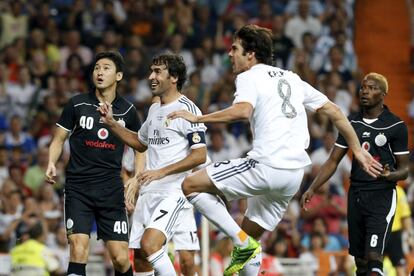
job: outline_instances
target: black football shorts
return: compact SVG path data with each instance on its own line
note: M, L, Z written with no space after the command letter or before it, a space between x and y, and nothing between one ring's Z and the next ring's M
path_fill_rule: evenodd
M124 191L122 182L120 180L112 185L100 188L95 186L92 188L86 184L81 187L74 187L70 185L66 185L65 190L65 220L67 235L79 233L90 235L94 220L96 221L98 238L106 241L110 240L123 241L129 241L129 232L128 217L126 211L124 200Z
M364 258L368 252L375 252L382 255L391 229L396 207L396 192L395 188L376 190L365 190L356 188L351 185L348 194L348 211L347 216L348 222L349 242L350 244L349 253L355 257Z

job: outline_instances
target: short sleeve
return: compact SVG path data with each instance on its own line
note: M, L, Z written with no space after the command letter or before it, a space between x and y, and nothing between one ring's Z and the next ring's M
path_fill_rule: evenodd
M143 143L143 144L147 146L148 144L148 124L146 120L142 125L138 132L138 137L139 141Z
M205 136L206 126L202 123L192 123L186 120L180 118L178 124L178 128L181 133L186 137L189 138L190 146L193 149L201 146L205 146ZM195 104L191 103L192 104L186 105L187 110L192 113L198 116L202 115L201 111L199 109Z
M248 78L249 74L239 74L236 80L236 91L234 95L235 97L233 103L246 102L250 103L253 107L253 109L256 105L257 99L257 90L255 86L254 81Z
M338 133L338 135L337 139L335 143L335 146L342 148L348 148L348 145L345 139L342 134Z
M313 111L316 111L329 101L329 99L322 93L313 87L309 84L303 81L300 82L302 82L302 86L304 93L304 101L303 103L306 109Z
M72 131L75 125L75 113L74 104L72 100L72 98L65 106L63 110L60 118L56 124L60 127L68 131Z
M396 126L396 127L394 131L395 135L390 144L394 155L400 155L409 154L408 145L408 132L407 127L405 123L401 123Z

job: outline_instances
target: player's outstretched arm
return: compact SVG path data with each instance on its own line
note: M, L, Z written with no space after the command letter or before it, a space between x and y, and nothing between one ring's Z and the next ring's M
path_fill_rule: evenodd
M309 203L315 192L319 190L322 186L326 184L329 179L334 173L337 169L338 165L346 153L347 149L335 146L331 152L329 157L321 167L317 175L311 184L301 197L300 202L301 207L307 212L306 204Z
M63 150L63 145L69 134L69 132L61 127L57 127L52 141L49 148L49 158L48 165L47 169L45 173L45 181L50 184L54 184L56 182L54 179L56 175L56 163L58 160Z
M342 134L347 142L349 147L353 152L356 159L359 163L363 170L369 174L374 177L378 177L381 173L383 168L381 164L377 161L365 150L361 148L359 140L352 126L348 120L337 105L329 101L316 111L328 116L341 134Z
M140 142L137 137L137 133L130 130L124 127L117 123L115 119L113 118L112 105L107 102L101 103L97 110L101 113L101 120L109 127L112 132L120 138L123 142L139 152L143 152L148 148Z
M189 112L185 110L176 111L169 114L167 117L171 119L182 118L193 123L216 123L225 122L223 123L238 121L243 120L247 120L250 118L253 111L253 107L250 103L246 102L239 102L225 109L211 113L203 115L198 116Z

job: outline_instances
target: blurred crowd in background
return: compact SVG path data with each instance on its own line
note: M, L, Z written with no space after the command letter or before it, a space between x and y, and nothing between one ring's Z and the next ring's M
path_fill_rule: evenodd
M153 55L167 50L182 55L188 68L188 81L181 92L195 102L205 114L232 105L235 78L227 55L234 31L249 22L271 29L274 35L273 61L276 66L296 72L303 79L324 93L348 115L359 110L357 94L361 74L353 45L354 0L102 0L14 0L0 2L0 248L1 256L7 255L24 234L24 222L35 215L47 225L46 245L59 257L62 275L66 269L68 261L68 248L63 220L63 201L62 192L65 179L64 168L70 152L67 144L59 165L58 182L54 187L44 182L44 175L48 160L48 147L63 107L73 95L91 92L91 69L95 53L108 50L119 50L126 60L124 76L118 87L118 93L134 103L143 121L151 102L151 93L147 79ZM344 275L353 270L352 260L347 254L346 191L351 164L350 159L345 158L325 189L313 198L310 211L306 212L300 209L297 199L293 200L287 213L275 231L267 233L262 240L265 256L266 275L283 275L284 268L277 260L281 258L297 258L309 261L313 265L307 268L326 276L330 272ZM251 134L247 123L239 122L230 125L220 124L208 125L208 151L213 162L243 156L251 147ZM327 118L317 114L309 114L309 126L311 141L309 151L313 164L307 171L302 185L309 185L328 155L336 139L336 132ZM232 249L231 241L213 229L211 231L211 275L220 275ZM246 209L243 200L231 204L232 212L237 219ZM406 189L409 202L413 208L414 192L407 184ZM92 254L105 254L103 246L93 245ZM124 163L126 174L131 167L127 158ZM412 254L412 247L406 246L406 255Z

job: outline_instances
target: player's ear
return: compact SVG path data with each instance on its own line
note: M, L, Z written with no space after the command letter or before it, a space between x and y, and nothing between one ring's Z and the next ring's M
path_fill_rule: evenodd
M255 52L251 51L248 51L247 54L248 59L251 59L255 57Z
M177 84L178 80L178 77L175 77L170 75L171 80L173 84Z
M117 72L116 75L116 80L118 81L122 80L123 76L123 72Z

